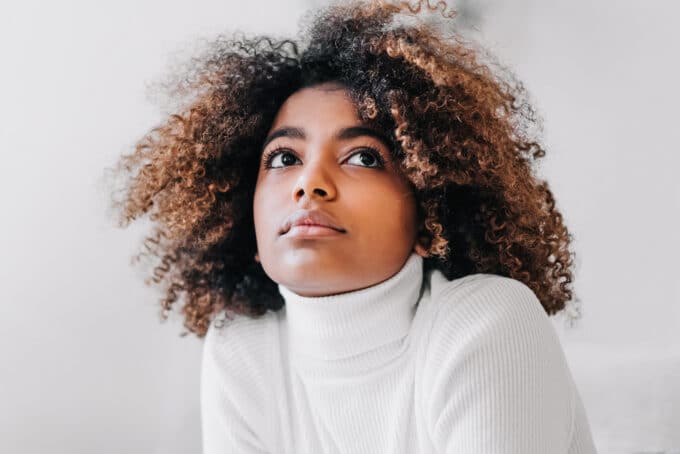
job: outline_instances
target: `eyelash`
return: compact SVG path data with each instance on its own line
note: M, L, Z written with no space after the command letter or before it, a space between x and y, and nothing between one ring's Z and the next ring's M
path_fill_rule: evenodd
M361 166L359 167L374 168L384 168L385 163L382 156L378 150L370 146L360 146L356 152L350 154L348 158L365 151L367 151L371 153L379 164L376 166ZM265 168L273 168L271 164L275 156L280 152L287 151L291 151L286 147L278 146L264 153L263 158ZM282 167L288 167L287 165ZM281 168L280 166L275 168Z

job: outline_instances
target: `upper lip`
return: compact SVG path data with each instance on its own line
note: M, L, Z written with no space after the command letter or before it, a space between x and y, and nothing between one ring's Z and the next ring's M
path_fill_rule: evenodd
M283 234L289 231L292 226L299 225L317 225L331 228L340 232L345 233L344 229L338 225L336 221L328 214L319 210L302 210L302 209L294 212L285 220L281 227L280 234Z

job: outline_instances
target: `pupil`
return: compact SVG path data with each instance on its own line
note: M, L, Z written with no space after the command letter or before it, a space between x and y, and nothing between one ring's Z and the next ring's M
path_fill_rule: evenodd
M362 157L361 159L362 163L366 165L370 165L374 163L375 157L369 153L362 153ZM368 163L367 160L363 158L365 157L368 156Z
M286 153L282 156L282 160L283 164L292 164L294 163L294 159L286 159L288 156L288 158L292 158L292 156L291 155Z

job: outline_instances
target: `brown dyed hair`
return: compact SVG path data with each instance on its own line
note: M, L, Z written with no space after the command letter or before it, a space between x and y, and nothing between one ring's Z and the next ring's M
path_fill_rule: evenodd
M414 24L399 23L398 18L418 18L424 2L396 4L379 1L336 4L314 11L299 41L268 36L219 35L181 71L168 93L180 102L178 108L137 142L132 153L121 156L112 173L127 176L122 200L112 199L122 227L147 213L154 224L141 253L156 260L150 280L163 286L161 316L164 320L182 293L186 298L181 308L186 329L203 338L211 321L221 314L230 319L234 313L254 317L283 308L284 303L276 285L254 259L256 248L252 205L262 143L280 105L296 90L328 80L343 83L356 105L361 120L383 130L391 142L392 156L413 185L428 241L429 257L424 259L425 270L440 269L449 280L473 273L491 273L518 279L532 289L549 315L559 312L572 297L573 252L569 250L571 238L547 183L533 174L532 162L546 154L537 137L540 123L521 83L481 48L463 40L457 32L446 36L439 27L417 19Z

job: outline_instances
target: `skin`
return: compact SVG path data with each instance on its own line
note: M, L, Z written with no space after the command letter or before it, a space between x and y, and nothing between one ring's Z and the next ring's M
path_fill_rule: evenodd
M294 127L302 129L306 138L283 136L264 143L263 154L278 147L286 148L277 152L270 164L276 168L266 168L265 158L261 159L253 202L254 218L258 251L256 258L272 280L303 296L324 296L362 289L382 282L398 272L413 251L424 257L426 253L418 236L417 205L410 183L390 160L388 145L378 138L367 135L338 140L335 133L341 128L361 126L355 107L342 86L332 81L302 89L292 94L278 110L267 136L284 127ZM318 209L330 215L346 232L317 237L292 237L279 234L280 226L290 214L299 209ZM385 163L383 168L366 147L372 147L381 154Z

